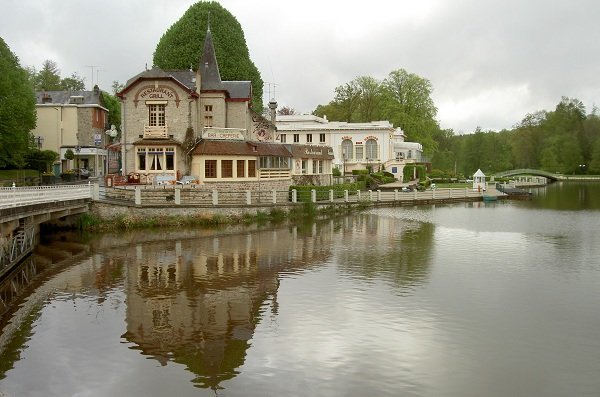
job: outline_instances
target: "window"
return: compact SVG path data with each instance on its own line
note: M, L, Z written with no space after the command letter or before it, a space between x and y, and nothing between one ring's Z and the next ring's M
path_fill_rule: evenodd
M307 159L302 159L301 166L301 173L303 174L307 174L308 170L307 171L308 161Z
M262 156L259 158L260 164L260 169L290 169L290 159L286 157L274 156Z
M369 160L373 160L378 159L378 149L377 142L373 139L369 139L365 142L366 154L366 158Z
M141 172L146 171L162 171L166 170L171 171L175 169L175 147L137 147L137 159L136 170Z
M321 133L319 137L319 139L320 143L324 143L326 142L325 135L324 133Z
M286 143L286 134L281 134L280 137L280 142L282 143Z
M204 108L205 112L212 112L213 108L213 106L211 105L205 105Z
M213 125L213 117L211 116L204 116L204 127L212 127Z
M138 163L136 169L139 170L146 170L146 148L138 148Z
M205 160L205 178L216 178L217 176L217 160Z
M256 160L248 160L248 177L256 177Z
M355 152L357 161L359 161L363 160L364 156L363 157L364 147L361 145L357 145L355 148Z
M318 160L312 160L312 174L317 174L318 172Z
M236 170L238 179L239 178L241 178L245 177L245 160L237 160L237 170Z
M299 143L299 134L293 134L293 142L295 143Z
M233 176L233 160L221 160L221 177L224 178L232 178Z
M148 104L149 112L149 126L165 126L165 104Z
M324 173L323 166L324 161L322 160L317 160L318 168L316 173L321 174L323 174Z
M306 142L308 143L312 143L312 134L307 134L306 137Z
M341 146L342 152L340 157L341 157L344 162L353 158L353 145L351 140L349 139L345 139L344 141L343 139Z

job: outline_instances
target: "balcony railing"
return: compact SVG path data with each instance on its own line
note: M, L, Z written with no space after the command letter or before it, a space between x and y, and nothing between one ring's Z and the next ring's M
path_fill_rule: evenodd
M167 125L161 126L151 126L145 125L144 128L144 132L143 137L146 139L165 139L169 138L168 130L168 126Z

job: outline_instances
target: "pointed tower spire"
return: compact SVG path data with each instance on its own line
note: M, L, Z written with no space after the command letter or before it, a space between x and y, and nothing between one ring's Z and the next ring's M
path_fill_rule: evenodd
M211 34L210 25L208 25L204 46L203 52L200 59L199 69L201 76L201 90L224 90L219 70Z

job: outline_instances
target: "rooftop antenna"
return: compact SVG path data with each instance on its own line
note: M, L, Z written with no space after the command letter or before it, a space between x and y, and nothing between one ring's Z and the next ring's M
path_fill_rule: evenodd
M263 83L266 84L268 89L269 100L275 98L276 94L276 86L278 85L277 83L265 82ZM273 94L271 97L271 87L273 87Z
M87 67L91 68L92 79L91 86L93 89L94 83L94 68L99 67L98 65L85 65L85 67Z

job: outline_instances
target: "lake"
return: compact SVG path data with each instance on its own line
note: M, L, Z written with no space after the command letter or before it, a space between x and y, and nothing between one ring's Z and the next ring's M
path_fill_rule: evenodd
M375 208L349 216L293 226L228 226L217 230L193 229L124 232L117 234L57 234L42 241L33 258L37 274L21 299L2 317L0 341L0 395L5 396L551 396L598 396L600 383L600 184L559 183L533 190L533 199L431 206Z

